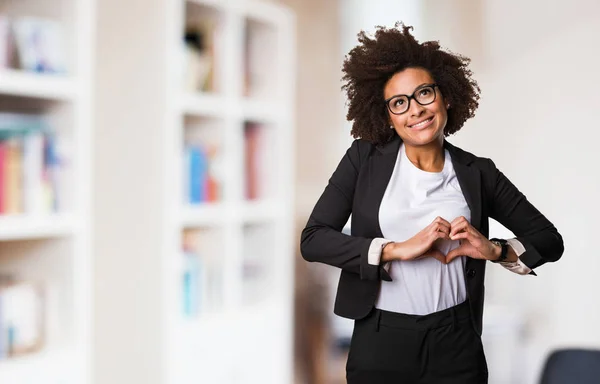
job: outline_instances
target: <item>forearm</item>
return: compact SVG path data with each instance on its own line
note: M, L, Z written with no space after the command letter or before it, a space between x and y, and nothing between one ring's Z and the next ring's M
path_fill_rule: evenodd
M369 263L368 256L370 247L373 239L343 234L335 229L312 223L309 219L309 225L303 230L300 245L302 257L309 262L317 262L340 268L345 271L358 274L362 280L391 280L380 265L373 265Z

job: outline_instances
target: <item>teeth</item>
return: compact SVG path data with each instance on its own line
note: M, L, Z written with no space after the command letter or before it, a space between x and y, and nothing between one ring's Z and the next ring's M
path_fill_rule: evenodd
M431 121L432 118L430 118L426 120L417 124L410 126L413 128L417 127L417 128L422 126L426 124L430 121Z

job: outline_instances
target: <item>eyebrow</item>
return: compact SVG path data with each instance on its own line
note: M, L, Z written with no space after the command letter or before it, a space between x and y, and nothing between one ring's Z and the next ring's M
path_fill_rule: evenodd
M430 82L426 83L422 83L415 88L411 94L395 94L385 99L385 100L389 100L395 97L400 96L409 96L415 93L416 91L425 86L429 86L433 84L435 84L435 82Z

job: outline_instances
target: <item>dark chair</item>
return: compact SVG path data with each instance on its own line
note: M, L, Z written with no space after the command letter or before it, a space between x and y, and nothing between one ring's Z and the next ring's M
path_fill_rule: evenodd
M562 349L552 352L546 361L543 371L541 380L541 384L600 384L600 350L580 349Z

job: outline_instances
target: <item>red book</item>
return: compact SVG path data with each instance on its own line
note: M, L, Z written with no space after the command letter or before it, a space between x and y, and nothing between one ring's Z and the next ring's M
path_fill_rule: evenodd
M207 194L206 194L208 202L216 202L218 199L218 185L216 181L213 176L209 175L207 179L206 188L207 186Z
M246 181L246 198L250 200L257 199L258 197L258 190L257 153L259 149L258 146L258 136L260 127L258 125L251 123L247 123L245 131L245 159Z

